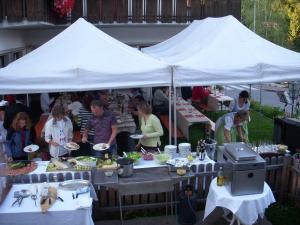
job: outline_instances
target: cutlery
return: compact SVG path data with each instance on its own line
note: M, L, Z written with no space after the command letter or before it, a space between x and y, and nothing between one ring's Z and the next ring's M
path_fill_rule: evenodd
M15 191L14 194L14 198L16 198L16 199L11 206L13 206L18 202L19 202L21 196L20 195L19 191Z
M61 202L65 202L64 201L61 197L57 196L57 199L61 201Z
M157 149L159 153L160 155L161 153L161 152L158 146Z
M38 206L36 205L37 195L33 194L35 195L31 195L31 199L35 201L35 206Z

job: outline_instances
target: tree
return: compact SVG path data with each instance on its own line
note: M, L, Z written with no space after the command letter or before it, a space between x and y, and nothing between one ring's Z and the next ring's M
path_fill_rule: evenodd
M300 50L300 4L299 0L286 0L285 7L289 20L288 40L289 43L292 49L296 50Z
M289 48L300 51L299 41L300 8L299 10L300 5L299 0L242 0L242 21L249 29L253 30L254 10L254 1L256 1L256 33L266 39L284 47Z

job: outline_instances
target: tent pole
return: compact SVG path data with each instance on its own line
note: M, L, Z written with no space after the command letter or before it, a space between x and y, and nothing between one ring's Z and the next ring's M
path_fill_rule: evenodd
M251 99L252 86L252 84L249 84L249 93Z
M260 84L260 97L259 97L259 102L261 107L262 102L262 84ZM262 108L260 107L260 108Z
M28 108L29 106L29 96L30 95L26 94L26 99L27 103L26 104Z
M172 136L172 111L171 113L172 107L172 95L171 97L172 90L172 86L169 86L169 145L173 144L172 143L172 138L171 140Z
M176 87L177 86L173 85L174 91L174 98L173 96L174 102L174 108L173 106L174 112L174 145L177 145L177 121L176 108L177 98Z

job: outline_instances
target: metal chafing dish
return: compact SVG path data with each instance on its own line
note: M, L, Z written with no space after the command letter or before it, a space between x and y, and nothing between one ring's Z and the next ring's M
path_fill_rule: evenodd
M81 179L75 179L73 180L69 180L59 183L59 186L58 187L62 189L69 190L76 190L82 188L89 187L90 185L90 181Z
M234 196L241 195L258 194L263 192L264 183L266 172L266 161L262 158L255 152L245 143L229 143L224 145L223 161L226 163L224 167L225 181L225 185Z

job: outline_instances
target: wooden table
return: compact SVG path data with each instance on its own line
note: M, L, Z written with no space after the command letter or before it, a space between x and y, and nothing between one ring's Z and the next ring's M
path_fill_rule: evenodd
M212 130L214 130L214 123L207 117L190 104L184 100L183 99L179 99L176 104L176 108L177 124L178 128L182 131L183 135L189 140L189 127L194 124L199 123L209 124L212 126Z
M222 112L224 106L229 106L230 102L232 102L234 99L231 97L224 95L220 93L216 93L218 94L210 94L208 97L208 107L214 111L219 111L219 105Z

